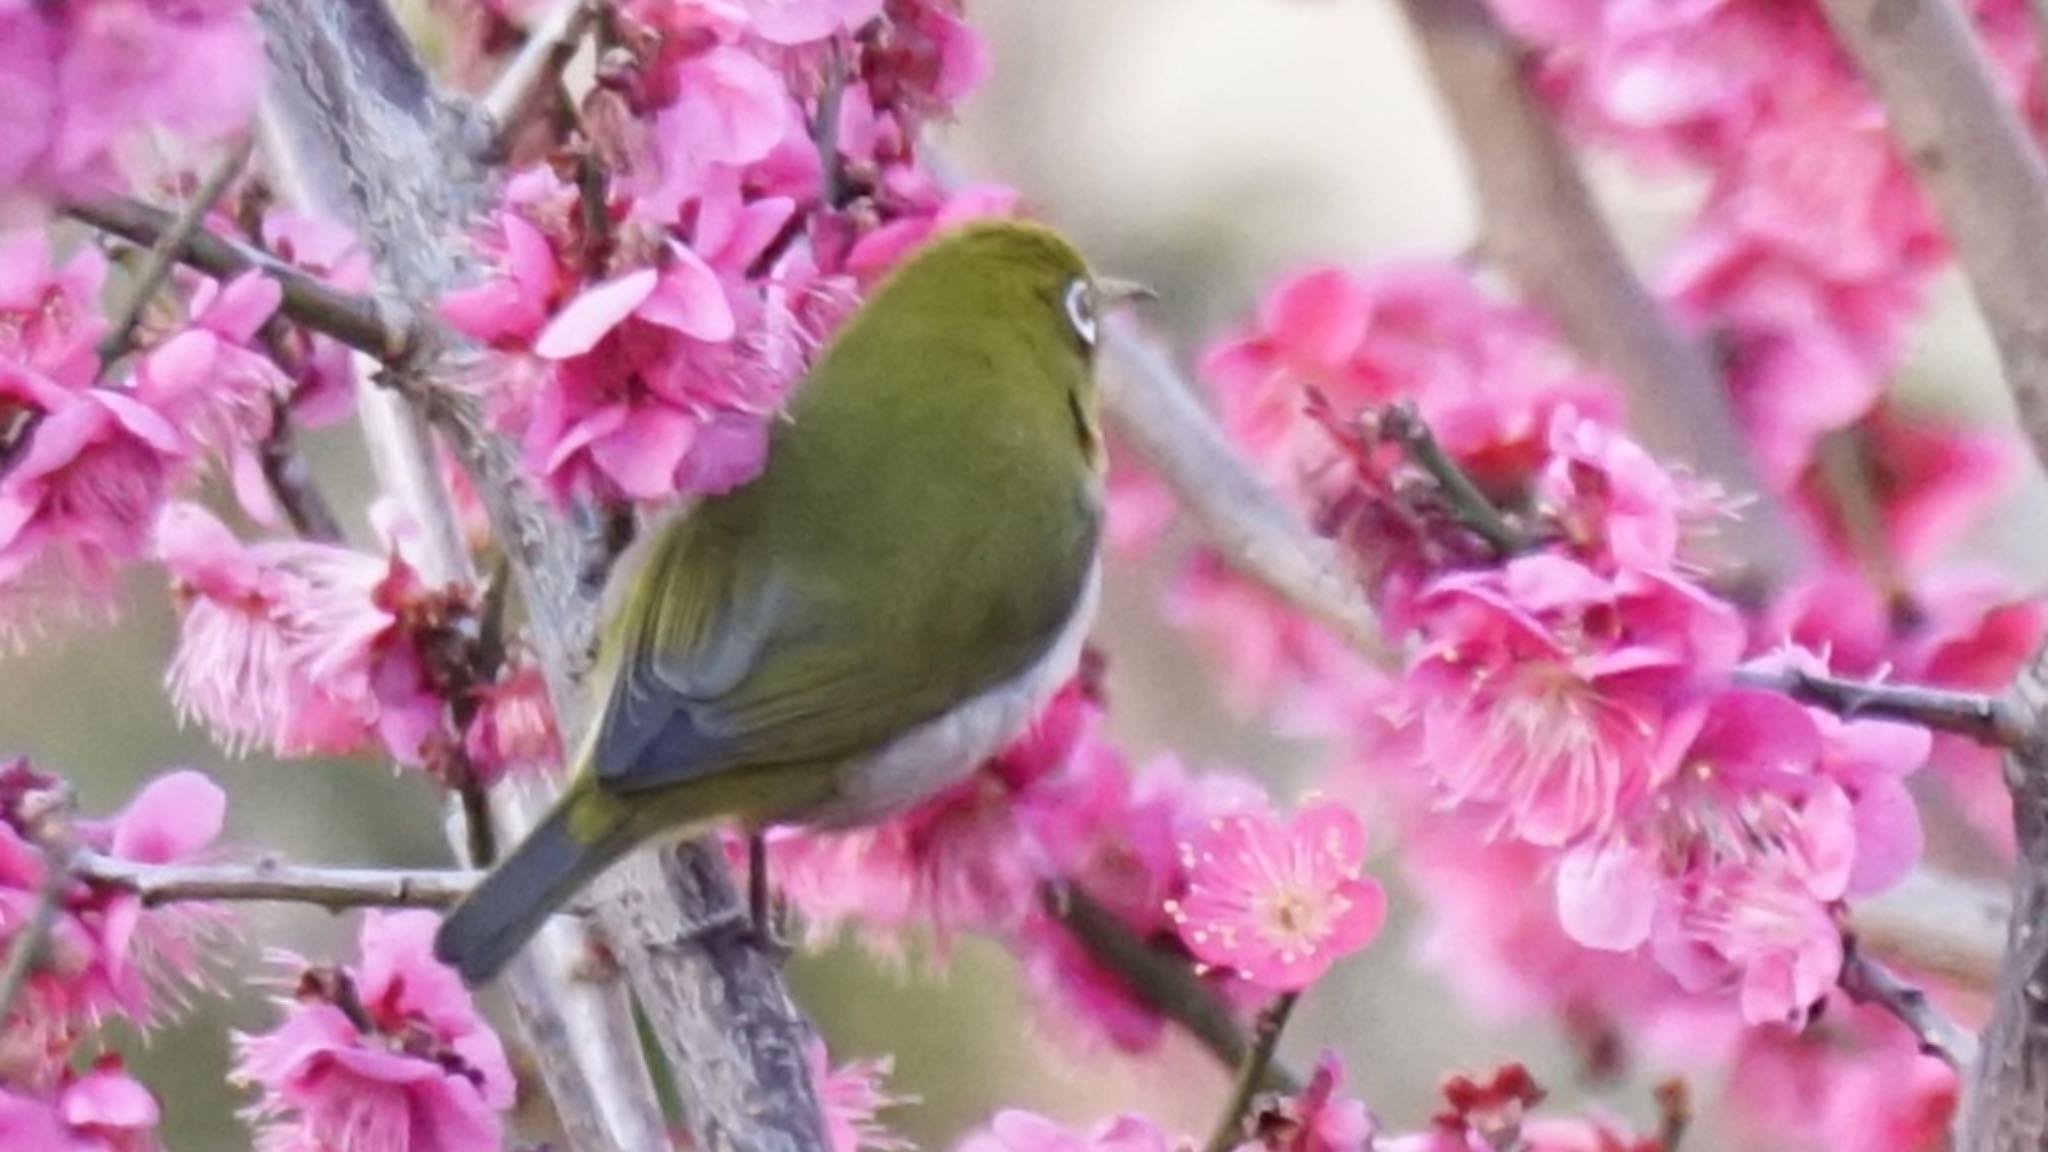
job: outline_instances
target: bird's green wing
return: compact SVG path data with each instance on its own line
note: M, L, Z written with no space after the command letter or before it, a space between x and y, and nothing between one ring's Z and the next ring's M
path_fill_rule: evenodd
M632 794L723 773L784 766L832 765L875 750L897 735L1028 666L1049 645L1076 603L1092 557L1092 525L1078 525L1077 564L1062 564L1036 618L990 614L963 595L925 594L916 602L921 615L898 629L848 631L834 619L839 597L782 573L758 571L714 547L655 571L641 593L653 598L638 635L617 637L620 661L591 761L597 781L609 793ZM926 665L935 642L973 657L955 676L934 676ZM969 637L957 646L946 637Z

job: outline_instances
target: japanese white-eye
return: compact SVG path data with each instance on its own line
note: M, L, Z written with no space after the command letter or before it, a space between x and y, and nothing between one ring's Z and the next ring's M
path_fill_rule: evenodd
M716 822L841 826L879 820L959 780L1021 732L1076 667L1097 600L1104 461L1092 374L1099 315L1142 288L1094 276L1069 242L1042 226L1005 220L972 224L935 237L887 277L824 349L774 430L765 470L745 487L701 502L649 531L619 571L593 677L602 708L561 801L441 926L435 952L473 983L495 976L556 908L628 851L655 837L702 831Z

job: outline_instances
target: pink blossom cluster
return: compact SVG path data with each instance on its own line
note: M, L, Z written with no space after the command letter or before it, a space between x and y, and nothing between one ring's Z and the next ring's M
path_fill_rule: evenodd
M104 610L116 593L116 577L126 565L146 558L152 526L167 501L217 460L244 509L263 522L276 522L278 515L259 452L284 409L330 419L338 409L328 377L312 366L294 380L259 345L258 334L275 313L282 294L274 282L254 272L224 283L195 276L181 282L177 320L145 318L132 334L133 351L105 365L98 344L109 334L100 299L108 268L96 249L82 248L60 262L42 234L24 231L0 237L0 634L17 640L73 610ZM308 354L325 360L325 350L306 343Z
M432 938L440 919L430 911L367 913L362 925L359 960L353 965L312 965L286 954L277 958L292 974L292 991L278 1002L283 1017L269 1032L237 1035L235 1078L261 1092L248 1112L263 1152L312 1152L345 1148L399 1152L477 1152L502 1146L502 1116L514 1103L515 1083L501 1043L478 1012L459 976L432 958Z
M560 751L544 684L534 664L520 656L497 670L478 669L477 606L471 589L430 585L395 546L381 556L335 545L288 538L245 543L198 505L179 502L166 507L155 528L155 555L168 571L182 609L180 641L166 678L171 697L185 715L198 718L230 750L259 746L283 756L340 755L379 747L401 765L422 768L445 782L490 781L507 769L558 764Z
M527 467L557 495L644 502L726 490L752 477L762 467L770 420L820 338L841 316L859 280L892 262L939 218L1005 205L1002 197L971 195L956 205L915 162L918 128L970 90L987 68L983 49L950 0L852 0L826 4L689 2L627 5L615 14L620 40L580 112L581 136L567 151L512 177L480 242L491 274L443 298L440 311L459 329L502 352L478 381L501 424L522 439Z
M1567 118L1587 135L1641 161L1697 167L1710 178L1707 197L1667 260L1666 288L1675 310L1715 344L1763 476L1807 521L1823 554L1824 566L1788 592L1787 616L1800 640L1835 652L1838 666L1858 673L1879 668L1960 688L2004 684L2019 667L2019 657L1989 659L2029 629L2028 649L2040 640L2039 607L1998 576L1940 571L1939 560L2018 478L2020 458L2015 438L1907 407L1884 393L1947 252L1933 216L1891 139L1884 111L1833 37L1817 5L1740 0L1687 4L1505 0L1500 11L1537 50L1546 89ZM2012 0L1976 0L1966 6L2002 90L2038 136L2044 124L2038 29L2027 6ZM2009 836L1991 756L1946 740L1935 755L1938 774L1994 840ZM1978 680L1927 663L1929 650L1951 646L1971 651Z
M155 1135L162 1109L153 1093L127 1073L118 1056L105 1056L82 1074L63 1068L49 1091L42 1095L25 1094L0 1081L0 1146L51 1152L156 1152L161 1146Z
M1019 955L1037 999L1126 1051L1148 1050L1160 1039L1165 1021L1075 939L1064 918L1070 901L1085 900L1132 933L1167 949L1185 949L1225 994L1238 1000L1306 987L1378 933L1386 899L1377 884L1363 876L1364 829L1350 809L1327 801L1307 803L1290 821L1279 818L1255 785L1227 773L1191 777L1169 758L1132 772L1104 733L1101 702L1086 675L1056 698L1034 729L960 785L878 827L842 833L783 832L769 842L772 873L818 935L855 924L884 947L914 926L933 926L941 936L971 930L1004 939Z
M1800 1022L1832 990L1842 957L1838 919L1845 900L1896 883L1921 850L1917 813L1901 782L1929 753L1926 733L1893 725L1843 724L1777 695L1733 687L1733 674L1753 642L1744 616L1710 587L1691 547L1725 504L1708 489L1662 467L1613 425L1607 381L1577 366L1533 313L1495 300L1456 269L1403 266L1372 275L1314 268L1277 286L1246 329L1226 335L1208 361L1230 431L1300 495L1356 557L1390 624L1410 632L1405 674L1326 689L1314 663L1293 670L1336 698L1322 714L1352 713L1350 737L1400 823L1452 820L1469 836L1536 849L1530 861L1552 890L1558 927L1579 946L1645 955L1686 991L1735 990L1747 1020ZM1472 510L1413 451L1418 421L1500 517L1506 541L1476 531ZM1260 628L1223 592L1207 602L1215 628ZM1494 899L1468 882L1449 885L1449 896Z
M1656 1138L1634 1136L1624 1125L1596 1117L1543 1114L1534 1110L1546 1093L1521 1065L1507 1065L1483 1077L1451 1076L1442 1085L1443 1108L1424 1129L1403 1133L1385 1131L1362 1102L1345 1087L1345 1066L1335 1054L1326 1050L1318 1060L1307 1084L1296 1094L1262 1097L1243 1122L1245 1138L1233 1152L1484 1152L1509 1147L1536 1152L1660 1152L1665 1145ZM1125 1113L1079 1131L1026 1110L1007 1110L956 1146L956 1152L1176 1152L1196 1146L1141 1115Z
M104 1059L83 1074L74 1070L97 1024L117 1016L145 1029L179 1015L190 992L205 985L210 950L227 925L224 909L192 904L147 910L135 894L90 880L59 880L53 914L36 964L0 1027L0 1144L9 1147L143 1152L154 1147L157 1102L112 1059ZM102 820L73 817L64 783L17 759L0 766L0 954L12 952L35 917L54 866L69 853L87 851L138 864L166 864L203 856L221 829L226 795L206 777L194 771L169 772L149 781L120 813Z
M202 0L198 3L161 0L62 0L52 3L10 5L0 16L0 74L8 78L7 100L0 107L0 199L17 192L69 193L106 181L121 169L122 148L141 148L140 129L154 125L201 141L238 131L247 123L262 82L263 60L251 5L240 0Z

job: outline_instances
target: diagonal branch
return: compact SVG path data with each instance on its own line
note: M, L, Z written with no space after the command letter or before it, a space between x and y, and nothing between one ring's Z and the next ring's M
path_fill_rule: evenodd
M1515 527L1447 452L1411 404L1402 403L1389 408L1380 420L1383 433L1399 443L1410 459L1433 479L1460 522L1484 539L1499 557L1509 558L1529 549L1530 542L1524 533Z
M1136 449L1200 524L1209 541L1228 564L1324 624L1358 650L1382 664L1396 664L1358 580L1333 543L1317 535L1250 470L1203 409L1161 348L1126 319L1110 318L1107 350L1113 362L1101 383L1106 406L1123 440Z
M1040 892L1040 905L1106 969L1118 976L1141 1001L1165 1018L1175 1021L1225 1066L1245 1068L1255 1045L1214 989L1203 983L1188 960L1154 948L1080 886L1048 884ZM1267 1091L1298 1092L1299 1079L1267 1054L1255 1086Z
M1482 0L1402 0L1402 7L1419 43L1465 153L1479 205L1483 253L1503 266L1532 300L1551 313L1580 352L1618 376L1627 395L1632 422L1652 449L1720 478L1734 491L1765 493L1706 347L1681 333L1629 267L1558 129L1529 82L1526 54ZM1758 500L1734 529L1739 561L1767 578L1797 569L1802 541L1775 501Z
M500 150L517 128L527 120L552 87L560 83L562 74L577 51L593 14L590 0L557 0L476 105L489 129L491 147Z
M180 231L179 216L126 198L109 197L67 203L63 211L83 223L141 246L155 248L160 244L180 261L223 280L256 269L278 283L284 295L280 308L287 316L385 362L401 362L418 342L413 323L398 309L389 308L374 299L338 290L273 256L200 228L175 245L163 242Z
M1246 1122L1268 1071L1275 1058L1281 1037L1301 995L1299 991L1290 991L1278 996L1260 1012L1254 1026L1253 1041L1239 1069L1237 1078L1207 1147L1207 1152L1229 1152L1244 1143Z
M1977 1039L1932 1003L1927 994L1853 946L1847 952L1839 982L1841 990L1853 1000L1881 1008L1904 1024L1918 1039L1922 1052L1941 1059L1966 1077L1977 1057Z
M189 241L199 231L205 218L248 162L253 144L245 141L232 149L203 179L188 203L148 247L117 309L109 316L109 328L96 347L103 371L130 349L135 327L152 299L156 296Z

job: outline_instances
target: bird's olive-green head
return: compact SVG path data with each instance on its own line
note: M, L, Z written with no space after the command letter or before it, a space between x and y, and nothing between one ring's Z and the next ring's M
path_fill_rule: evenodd
M622 569L593 681L603 709L580 759L579 775L556 810L445 924L437 948L473 980L492 974L556 906L618 856L648 838L721 820L842 824L874 820L958 779L1016 735L1075 668L1097 596L1103 468L1092 367L1104 312L1141 289L1093 275L1072 245L1038 224L975 222L935 237L885 278L826 346L775 426L761 476L654 528Z
M939 234L878 285L852 326L829 352L815 376L830 375L833 355L858 359L865 342L860 329L905 324L947 328L964 337L985 333L984 351L1005 344L1040 371L1004 375L1048 405L1075 406L1084 417L1094 462L1101 463L1094 434L1095 395L1092 366L1107 314L1127 300L1152 297L1150 290L1130 281L1094 275L1078 250L1057 232L1038 224L1012 220L976 221ZM964 354L969 339L933 342L957 344Z

